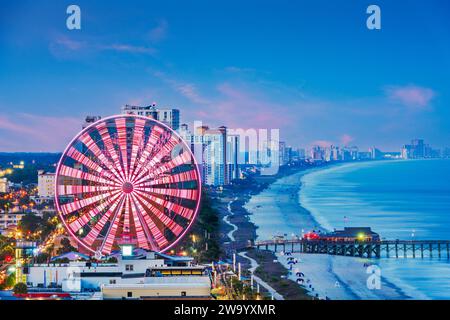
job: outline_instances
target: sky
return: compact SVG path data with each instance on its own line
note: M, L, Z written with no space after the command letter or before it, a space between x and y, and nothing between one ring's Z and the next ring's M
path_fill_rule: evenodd
M110 116L119 113L123 104L149 105L154 102L161 107L180 108L182 122L191 123L196 120L213 127L224 125L231 128L280 129L281 139L295 147L309 147L313 145L356 145L363 149L375 146L386 151L397 151L412 138L423 138L435 147L450 146L450 3L445 0L384 1L380 0L250 1L106 1L2 0L0 8L0 151L62 151L80 129L86 115ZM367 6L377 4L381 10L381 30L369 30L366 26ZM67 30L67 6L75 4L81 8L81 30Z

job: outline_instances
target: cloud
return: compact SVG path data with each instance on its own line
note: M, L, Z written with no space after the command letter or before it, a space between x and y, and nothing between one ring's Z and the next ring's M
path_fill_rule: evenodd
M73 57L75 53L78 58L82 54L86 54L107 51L112 51L122 53L126 53L150 55L155 55L158 51L152 47L122 43L104 44L91 41L81 41L69 38L65 36L59 36L49 44L49 50L55 57L62 58L66 58Z
M173 78L162 72L156 71L158 72L153 72L153 75L163 81L164 83L169 85L172 89L185 98L186 98L191 102L197 104L206 105L210 103L209 99L201 95L198 90L196 85L192 83L180 81Z
M413 85L406 86L392 86L386 88L386 93L389 99L394 102L400 103L405 106L412 108L419 109L425 109L429 107L432 101L436 94L432 89Z
M81 41L78 41L64 37L62 37L55 40L55 43L64 47L70 50L77 51L75 50L79 50L86 46L86 43Z
M77 132L81 130L82 119L71 117L65 117L43 116L25 113L14 114L8 117L4 116L0 117L0 130L2 138L0 141L0 150L13 152L22 151L48 151L61 152Z
M131 45L125 44L113 44L111 45L103 45L98 47L99 49L106 50L110 50L120 52L136 53L153 55L158 51L155 49L150 47L138 46Z
M155 27L149 31L148 38L153 42L158 42L166 38L167 37L168 27L168 22L164 19L160 19Z
M349 144L350 143L355 140L353 137L347 134L345 134L340 137L340 141L343 146L348 146Z

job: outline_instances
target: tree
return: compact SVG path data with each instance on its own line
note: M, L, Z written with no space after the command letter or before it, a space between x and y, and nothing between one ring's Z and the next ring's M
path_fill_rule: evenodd
M5 284L6 288L10 288L14 286L15 282L16 275L14 271L13 273L10 274L7 278L5 282Z
M43 252L39 254L36 258L36 263L41 264L47 263L49 261L50 257L51 256L47 253Z
M63 238L61 241L61 247L59 248L57 253L60 255L66 253L73 252L71 251L76 251L77 249L71 245L70 240L67 238Z
M25 233L29 232L32 233L36 232L38 228L42 225L43 221L42 222L43 219L36 215L32 214L25 214L27 215L23 216L19 224L21 230Z
M18 294L26 294L28 293L27 286L25 283L19 282L13 288L13 293L17 295Z

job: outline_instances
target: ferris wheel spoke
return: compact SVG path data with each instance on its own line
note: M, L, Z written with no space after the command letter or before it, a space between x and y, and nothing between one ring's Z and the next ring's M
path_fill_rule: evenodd
M139 246L143 248L148 249L156 250L157 248L153 241L149 230L145 230L143 225L142 224L141 219L143 219L142 215L139 213L139 209L137 209L136 203L136 199L131 194L130 196L130 203L131 211L135 228L137 239ZM149 245L149 241L151 245L150 247Z
M119 205L114 214L114 216L112 220L112 224L111 224L104 240L99 250L103 253L108 255L111 251L116 237L117 231L122 213L126 197L122 197L122 198Z
M115 182L93 174L81 171L81 170L69 167L65 165L62 165L60 169L60 175L63 176L81 180L89 181L94 183L97 184L110 185L108 186L114 187L118 185Z
M132 180L134 180L134 176L138 173L147 161L147 160L151 155L153 149L157 142L160 138L164 132L163 128L162 128L158 126L154 126L151 131L150 136L138 161L130 176Z
M83 198L83 199L76 200L72 202L64 204L61 206L61 210L63 214L65 216L71 213L87 207L100 201L105 199L110 196L118 193L121 191L115 191L113 192L106 192L102 194L92 196L92 197Z
M187 152L183 152L183 153L177 156L168 162L155 166L150 169L143 170L139 176L137 176L133 183L137 184L137 185L149 178L152 179L166 173L171 174L170 171L174 168L186 163L190 161L190 157ZM147 173L147 176L143 176Z
M146 159L142 167L137 171L135 176L134 181L142 177L146 173L158 165L162 164L162 159L167 156L170 156L175 147L180 143L175 136L171 136L169 140L165 143L162 146L157 152L153 152L151 157Z
M75 233L88 224L91 220L102 212L118 199L121 195L122 194L118 193L115 195L110 197L104 202L93 208L86 213L69 224L69 228Z
M88 168L100 175L117 183L120 183L120 180L117 179L115 175L110 173L109 170L106 170L94 162L74 148L73 147L68 150L67 155L78 162L84 165Z
M130 180L129 179L128 177L129 171L129 166L127 152L127 147L128 143L127 138L127 134L126 121L124 118L120 118L115 120L115 124L117 129L118 137L118 144L121 156L121 161L126 181Z
M79 138L81 142L85 145L102 164L110 170L111 170L118 180L123 182L123 178L120 173L116 170L114 163L110 160L94 141L89 134L85 133L87 134L83 135Z
M106 193L111 191L115 191L119 189L119 186L114 187L103 185L61 185L59 186L58 187L58 194L62 196L81 194L92 193Z
M130 159L130 166L128 172L129 173L129 177L131 177L136 161L137 155L143 141L143 137L145 122L145 120L141 119L136 119L135 121L133 133L132 143L132 147Z
M172 184L176 183L185 182L195 181L198 179L196 169L191 170L179 173L172 175L166 175L162 174L155 178L146 180L138 184L135 184L139 187L145 187L157 185L168 184Z
M169 200L162 199L153 195L149 194L142 193L141 191L137 190L136 189L136 193L151 200L152 202L165 208L170 212L171 211L172 211L179 215L188 220L192 220L193 215L195 211L191 209L183 206L179 204L172 202Z
M164 196L169 196L173 197L186 199L191 200L195 200L198 196L198 191L194 189L178 189L162 188L142 187L138 187L135 189L144 192L155 193Z
M152 247L152 250L159 250L165 247L169 242L165 237L152 219L151 219L142 205L136 198L137 194L133 194L134 202L138 208L138 212L142 217L144 222L146 222L142 224L145 226L144 230L148 230L150 234L149 235L150 243ZM156 245L155 243L156 240Z
M119 173L123 181L126 181L126 178L124 174L124 169L121 165L121 163L118 155L114 147L114 145L112 141L111 136L107 128L105 123L100 123L97 127L97 129L106 148L113 161L113 166Z
M127 193L125 196L124 210L123 227L123 233L124 235L128 235L130 231L130 211L129 196Z
M114 213L116 209L121 202L123 196L115 199L110 207L108 208L106 212L100 219L93 227L88 234L83 240L90 246L92 246L105 226L107 222Z
M162 222L164 225L166 227L173 233L177 236L179 236L182 232L184 230L183 227L176 223L173 219L168 216L163 212L146 200L142 196L138 195L136 195L142 202L158 220Z

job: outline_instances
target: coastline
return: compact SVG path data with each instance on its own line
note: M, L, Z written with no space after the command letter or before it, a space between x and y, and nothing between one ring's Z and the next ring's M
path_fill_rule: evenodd
M248 195L241 208L248 216L250 222L254 227L255 235L254 239L269 239L276 235L288 237L295 235L300 235L302 231L319 230L325 231L330 228L323 227L312 213L301 205L299 194L302 185L301 180L303 176L323 169L337 168L343 165L349 165L349 162L322 167L303 168L289 174L281 175L277 177L265 187ZM312 255L296 254L295 256L299 263L293 266L291 271L286 258L277 253L276 258L289 272L287 277L296 283L297 278L294 271L300 269L304 274L308 283L298 286L309 291L310 296L322 299L343 300L366 299L411 299L410 295L396 285L383 278L382 283L383 290L368 290L366 283L368 277L366 264L378 264L366 259L321 255ZM290 215L286 212L295 212L295 221L285 219ZM236 225L239 231L240 226L238 222ZM287 230L280 235L280 230ZM281 228L276 227L278 222Z
M251 213L246 210L245 205L255 196L259 194L268 188L275 182L284 177L308 170L312 166L305 163L299 166L282 168L279 173L273 176L263 176L253 177L248 180L240 181L240 183L223 189L217 192L211 192L211 197L214 199L213 206L219 214L220 226L220 240L224 255L230 262L233 253L238 248L244 248L248 246L249 241L255 241L257 237L257 229L260 228L251 221ZM256 260L262 270L266 268L266 264L256 256L251 259L247 256L237 255L237 262L241 263L243 269L249 270L256 266L252 260ZM295 294L302 299L308 299L309 297L303 288L299 287L294 290L285 288L281 288L287 296ZM269 285L273 283L272 279L262 279L267 281ZM292 282L286 278L282 282ZM250 251L246 254L253 255ZM282 273L288 274L287 270ZM293 287L297 287L296 282ZM273 255L273 259L277 258Z
M375 262L365 259L335 256L295 254L295 258L299 261L290 272L289 279L296 281L296 270L301 270L305 275L306 284L300 287L307 289L310 295L322 299L343 300L366 299L410 299L411 297L404 293L399 287L383 278L382 283L383 290L368 290L366 283L368 277L366 265ZM295 173L279 177L272 182L268 187L251 196L243 207L249 214L250 220L255 226L256 237L260 239L269 239L276 235L289 237L313 230L329 231L329 226L325 227L320 224L312 213L301 205L299 195L302 185L301 181L303 176L325 168L319 167L299 171ZM280 263L289 271L290 266L283 255L277 254L276 256ZM337 167L347 164L332 165L333 169ZM297 219L292 220L292 212Z

